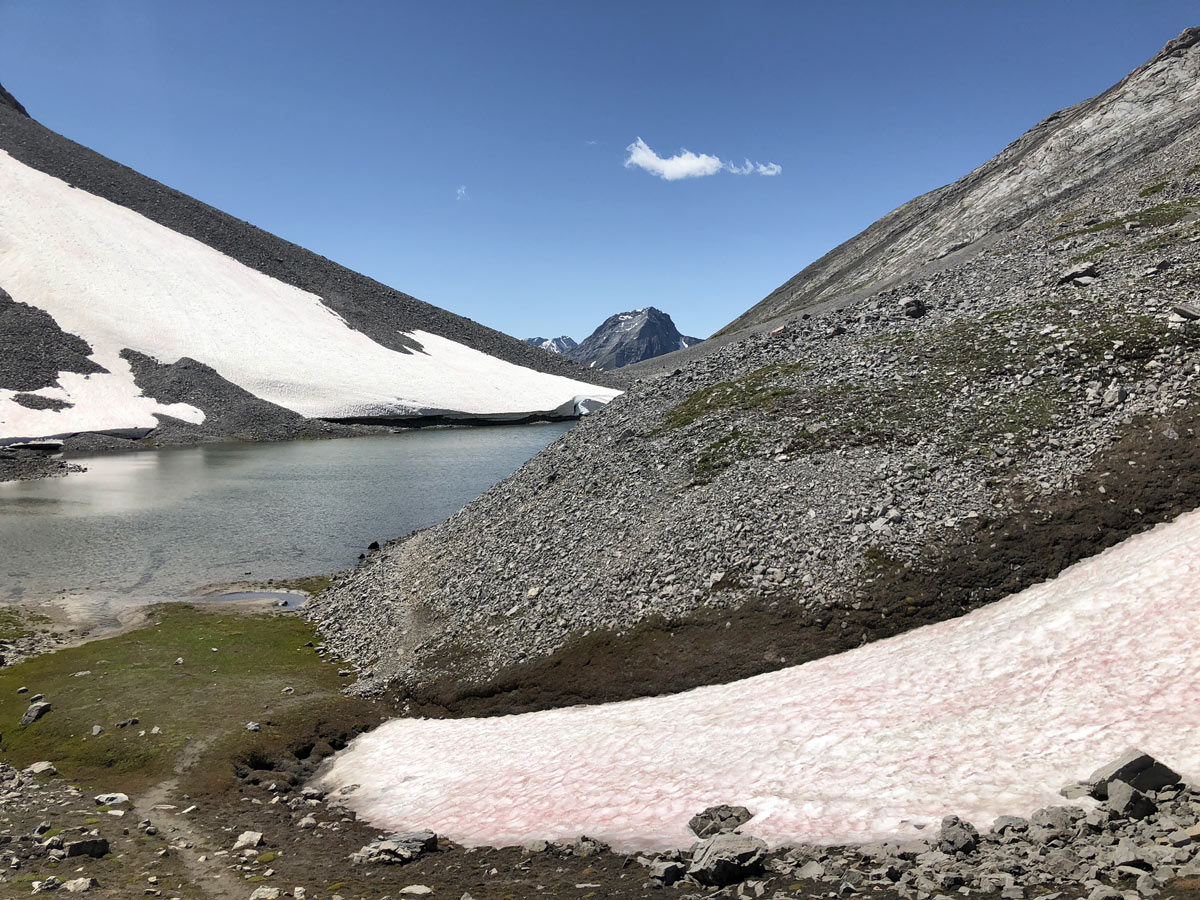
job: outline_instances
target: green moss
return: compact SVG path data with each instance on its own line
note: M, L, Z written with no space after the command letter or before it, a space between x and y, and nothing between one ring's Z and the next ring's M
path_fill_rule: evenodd
M1136 223L1144 227L1162 227L1176 224L1194 211L1198 204L1197 198L1185 197L1178 200L1165 202L1137 213L1133 213L1118 218L1097 223L1087 227L1056 236L1053 240L1059 241L1076 236L1096 233L1124 226L1129 223Z
M783 379L809 370L808 366L797 363L762 367L737 380L719 383L694 393L668 413L664 419L662 430L674 430L689 425L714 412L725 410L745 411L774 404L781 399L796 393L795 389L778 383Z
M1185 173L1185 177L1191 177L1200 174L1200 165L1194 166Z
M277 858L278 854L274 851L267 851L257 856L257 862L264 864L271 863Z
M232 728L238 730L249 720L266 721L293 705L319 698L337 698L342 685L335 668L304 645L315 637L312 625L294 616L239 616L174 603L151 610L155 624L116 637L42 655L0 671L0 757L19 768L49 758L66 778L85 781L102 780L109 790L135 788L170 772L182 750L190 743ZM28 701L15 691L20 684L46 696L53 709L40 720L24 727L17 723ZM141 721L138 726L116 729L111 724L135 716ZM95 738L90 732L93 724L104 724L109 729ZM89 677L73 678L74 671L91 670ZM294 695L281 695L284 686L293 686ZM152 726L161 728L161 734L150 734Z
M752 456L756 449L756 442L750 437L737 429L711 443L692 464L691 471L695 482L704 483L711 480L716 474L738 461Z
M314 596L328 589L332 583L333 576L328 574L317 575L302 577L281 581L275 581L273 586L281 589L302 591Z
M48 617L27 611L11 607L0 608L0 640L13 641L32 634L51 621Z
M1139 197L1146 198L1160 194L1168 185L1168 181L1162 181L1145 188L1139 192Z

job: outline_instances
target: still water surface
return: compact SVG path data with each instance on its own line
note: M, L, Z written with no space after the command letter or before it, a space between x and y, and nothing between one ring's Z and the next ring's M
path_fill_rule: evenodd
M225 444L80 458L89 471L64 478L0 484L0 601L58 599L84 593L107 598L107 603L175 599L209 583L315 574L348 568L372 540L383 541L444 520L570 428L570 423L538 425L427 430L377 437L267 444Z

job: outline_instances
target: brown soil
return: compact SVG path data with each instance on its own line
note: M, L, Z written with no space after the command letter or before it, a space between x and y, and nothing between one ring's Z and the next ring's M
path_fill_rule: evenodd
M495 715L677 692L705 684L724 683L829 655L918 627L952 618L1054 576L1068 566L1144 530L1200 506L1200 444L1195 440L1198 415L1186 408L1167 420L1135 422L1078 480L1074 490L1050 497L1018 498L1017 513L1000 520L966 522L952 542L928 548L921 561L909 567L881 559L878 571L862 584L859 600L814 611L784 600L749 603L734 611L704 610L680 621L649 620L625 633L591 633L547 658L505 669L487 684L466 683L447 676L407 694L411 714L429 716Z

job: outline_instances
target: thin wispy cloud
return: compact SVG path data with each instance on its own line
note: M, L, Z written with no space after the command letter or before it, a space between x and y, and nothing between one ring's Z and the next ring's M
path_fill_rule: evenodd
M467 186L463 185L457 188L456 195L456 200L460 201L464 200L468 198Z
M655 153L639 136L636 141L625 148L629 154L624 164L627 168L640 168L652 174L669 181L714 175L720 172L742 175L756 174L766 176L778 175L783 168L775 163L756 163L747 159L741 164L723 161L719 157L708 154L697 154L685 149L673 156L664 158Z

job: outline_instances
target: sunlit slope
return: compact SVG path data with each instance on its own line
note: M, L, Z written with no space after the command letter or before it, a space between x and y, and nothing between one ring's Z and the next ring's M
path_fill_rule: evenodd
M28 166L0 150L0 286L16 301L48 312L63 331L86 341L103 372L61 372L56 381L31 393L59 402L55 408L32 408L12 400L17 391L0 389L0 439L103 430L154 428L158 412L199 424L204 411L184 404L161 405L143 394L122 351L133 350L168 364L187 356L213 368L220 376L260 398L308 417L362 419L446 414L503 418L539 414L572 415L580 398L610 399L618 392L514 364L441 336L417 330L407 333L409 347L387 348L355 329L314 295L249 267L203 243Z

